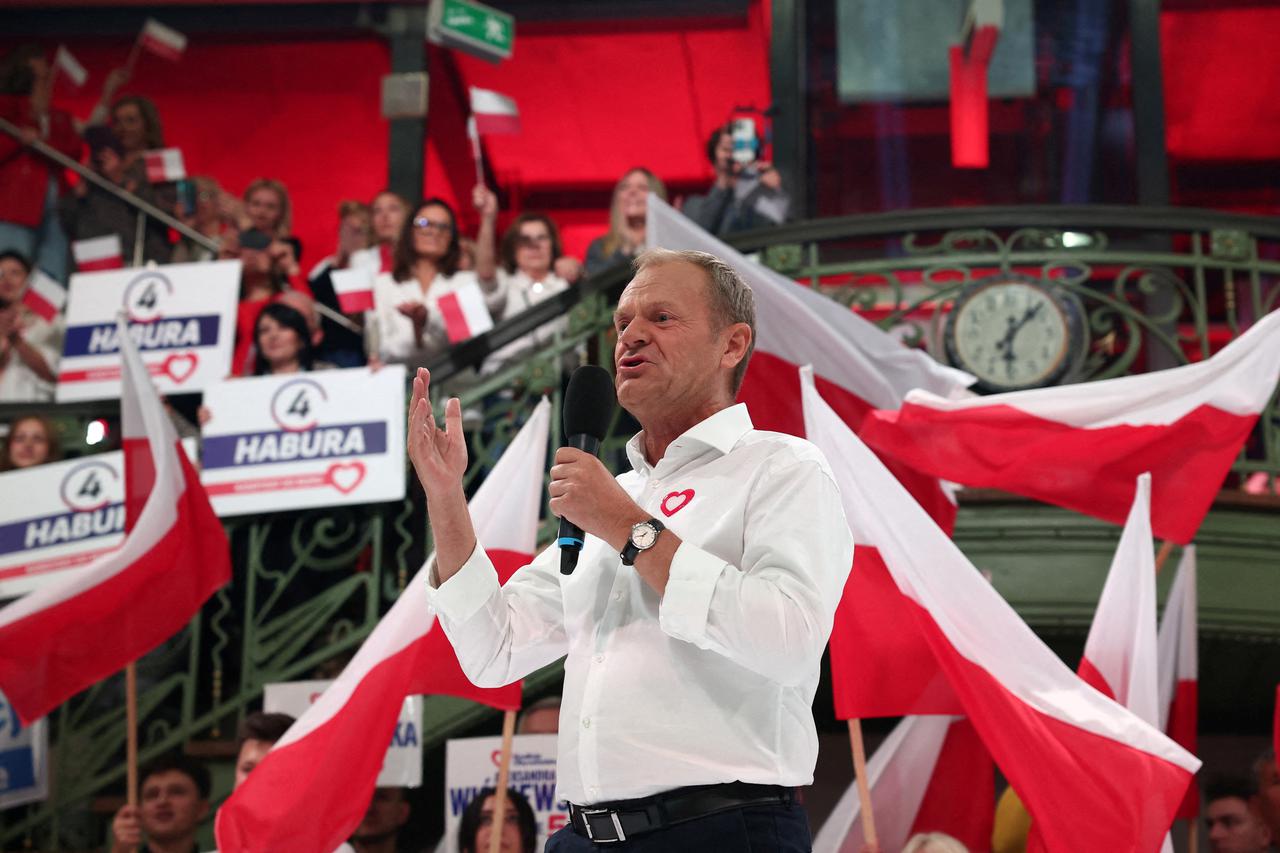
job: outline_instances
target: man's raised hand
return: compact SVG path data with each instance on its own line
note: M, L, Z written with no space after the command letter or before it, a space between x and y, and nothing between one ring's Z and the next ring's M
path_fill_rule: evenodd
M426 368L419 368L414 378L408 426L408 453L429 500L433 494L441 494L442 490L460 488L467 465L467 453L463 433L460 400L450 397L445 406L445 430L437 427L428 396L430 376Z

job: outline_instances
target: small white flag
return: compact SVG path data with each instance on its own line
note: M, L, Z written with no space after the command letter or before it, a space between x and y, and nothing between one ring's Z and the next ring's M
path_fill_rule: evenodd
M330 276L340 309L349 314L374 309L373 270L368 267L355 267L347 269L331 271Z
M88 72L84 67L64 45L59 45L55 54L54 64L55 68L65 73L75 86L79 87L84 85L88 77Z
M186 175L184 160L180 148L166 148L144 152L144 159L148 181L152 183L159 183L176 181L184 179Z
M38 269L34 269L31 275L22 298L23 304L47 322L52 322L67 300L67 289Z
M79 271L86 272L120 268L124 266L121 240L118 234L110 234L105 236L76 241L72 243L72 253Z
M172 61L179 61L188 43L185 35L149 17L145 22L139 37L139 42L142 47L159 56Z
M470 102L476 130L480 135L501 134L519 134L521 129L518 109L514 99L494 91L470 87Z
M478 284L471 282L439 298L437 306L443 317L446 327L446 333L451 343L459 343L487 331L493 327L492 319L485 303L483 294Z

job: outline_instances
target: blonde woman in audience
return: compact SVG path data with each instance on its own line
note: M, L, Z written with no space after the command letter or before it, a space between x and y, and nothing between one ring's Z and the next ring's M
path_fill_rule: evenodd
M615 186L610 213L610 226L607 233L590 244L587 251L585 266L587 275L594 275L616 264L628 263L645 245L645 234L648 194L652 192L665 201L667 197L665 184L647 168L637 167L628 171Z

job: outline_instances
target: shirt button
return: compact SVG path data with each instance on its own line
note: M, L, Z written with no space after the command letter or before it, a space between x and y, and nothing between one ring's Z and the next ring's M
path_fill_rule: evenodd
M620 591L614 593L613 598L616 601L620 601L623 597L623 593Z
M589 717L584 717L582 721L582 727L589 730L591 722Z
M593 657L594 662L598 664L604 662L604 654L598 654Z

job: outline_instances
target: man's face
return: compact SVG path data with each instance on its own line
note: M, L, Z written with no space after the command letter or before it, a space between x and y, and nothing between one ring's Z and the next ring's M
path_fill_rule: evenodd
M375 841L394 836L407 821L410 813L410 807L404 796L403 789L396 787L380 787L375 789L373 797L363 819L352 836L355 840Z
M178 770L168 770L151 775L143 781L140 799L140 823L145 834L153 841L169 843L193 836L198 825L208 813L208 802L201 797L194 781L186 774Z
M28 273L21 263L11 258L0 259L0 305L12 304L20 299L27 283Z
M1270 834L1257 816L1251 810L1245 800L1235 797L1225 797L1211 802L1206 807L1204 816L1211 853L1266 853L1270 842Z
M548 707L531 711L521 722L520 734L558 734L559 709Z
M272 742L256 739L246 739L242 745L239 751L235 768L235 775L234 788L240 787L254 768L262 761L272 747Z
M615 328L619 337L615 349L615 381L619 403L644 423L644 412L686 413L701 410L709 399L708 390L724 380L718 376L724 351L721 332L709 306L707 274L695 264L682 261L652 265L640 271L623 292L615 314Z
M1258 784L1257 807L1263 822L1269 830L1273 839L1280 839L1280 771L1277 767L1276 761L1272 760L1261 769L1258 775Z

